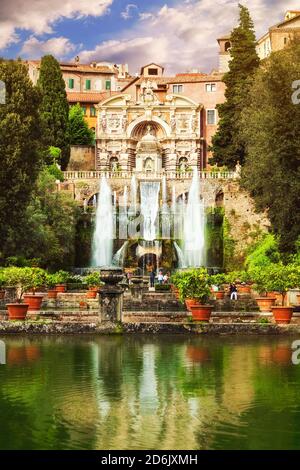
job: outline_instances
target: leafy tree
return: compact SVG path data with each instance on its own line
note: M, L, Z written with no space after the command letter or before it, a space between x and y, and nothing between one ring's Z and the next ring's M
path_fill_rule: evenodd
M218 111L220 120L218 130L212 140L212 145L210 149L213 153L212 163L220 165L224 165L230 168L234 168L238 161L243 165L245 156L244 141L239 127L240 123L241 112L244 108L253 75L259 65L259 59L256 52L256 42L253 22L250 16L249 11L246 7L239 4L240 15L239 20L239 24L232 32L230 40L231 42L231 59L229 65L229 71L224 76L223 80L226 86L225 96L227 101L218 106Z
M278 244L278 240L274 236L273 234L266 234L263 238L253 249L248 255L245 262L246 267L250 270L257 267L259 268L263 268L273 263L276 263L280 261L280 256Z
M294 105L292 98L292 83L300 78L300 43L293 43L290 47L270 55L270 57L256 73L249 95L248 105L242 115L242 129L246 144L246 160L242 175L242 183L254 199L258 210L267 211L274 233L279 236L279 248L284 253L295 252L300 230L300 213L298 209L300 205L300 105Z
M60 164L64 170L68 163L70 155L69 136L68 124L69 106L62 73L58 61L51 55L46 55L41 59L40 73L37 85L41 91L42 97L40 108L40 113L43 126L43 137L45 146L49 147L53 146L61 149L61 157Z
M71 145L94 145L94 134L93 130L89 128L87 123L84 118L84 114L82 109L80 105L76 104L70 108L69 115L69 123L70 141Z
M22 219L23 229L21 233L15 233L9 238L9 242L10 253L16 256L23 256L30 259L38 256L40 266L51 270L65 267L72 266L74 262L75 241L78 207L69 194L62 192L58 192L56 186L56 178L50 173L47 167L40 174L34 193Z
M38 108L40 101L40 96L38 92L33 86L28 74L27 67L19 61L10 61L0 60L0 79L6 84L6 103L0 105L0 230L0 251L4 254L6 250L6 242L8 235L19 230L19 222L29 201L41 164L40 140L41 136Z

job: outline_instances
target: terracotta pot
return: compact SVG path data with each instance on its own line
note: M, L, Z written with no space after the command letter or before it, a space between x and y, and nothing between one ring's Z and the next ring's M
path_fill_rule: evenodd
M255 299L261 312L271 312L271 309L275 304L276 299L273 297L274 298L268 297L261 297Z
M10 347L8 348L7 359L7 364L10 365L19 365L25 363L26 363L27 359L26 354L26 350L23 346L21 347Z
M267 292L267 297L275 298L275 304L278 304L280 306L282 303L282 294L278 292L274 291L270 292Z
M0 300L3 300L5 297L5 290L0 290Z
M285 346L280 346L274 351L273 352L273 361L280 364L289 364L291 363L292 353L291 347Z
M197 301L194 299L186 299L185 302L186 306L188 311L191 312L191 306L194 305L198 305Z
M28 304L16 303L12 303L10 304L6 304L6 308L7 306L9 320L25 320L27 313L29 305Z
M208 348L203 348L192 346L188 346L187 351L187 355L193 362L202 363L207 361L210 357Z
M64 284L59 284L57 285L56 286L56 291L62 293L66 292L66 285Z
M175 288L174 291L175 298L178 300L179 298L179 290Z
M50 299L57 299L57 291L56 289L53 289L49 290L47 294L49 300Z
M86 297L90 299L95 299L97 297L98 289L99 288L90 288L86 293Z
M24 294L23 299L24 297L24 302L29 305L28 311L32 311L40 310L42 304L43 296L43 295Z
M40 349L38 346L30 345L31 346L26 346L26 357L28 361L33 361L37 360L40 356Z
M214 306L208 305L204 305L199 304L195 305L192 305L191 308L192 315L194 320L199 321L208 322L210 319L213 307Z
M272 309L273 316L277 324L288 324L292 321L291 320L293 313L294 308L293 307L281 306L273 306Z
M239 285L238 288L238 292L241 293L250 294L251 292L251 287L247 285Z
M213 294L215 294L215 298L218 300L223 300L225 296L225 292L223 291L217 291Z

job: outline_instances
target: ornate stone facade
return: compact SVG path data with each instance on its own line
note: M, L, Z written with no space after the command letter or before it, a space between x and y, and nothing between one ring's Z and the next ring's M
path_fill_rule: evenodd
M151 171L182 171L196 167L200 168L201 156L201 124L200 113L202 105L183 95L169 94L160 102L155 92L157 84L149 79L142 83L136 101L131 95L124 93L112 96L97 105L98 121L96 135L96 170L115 171L132 171L136 172Z

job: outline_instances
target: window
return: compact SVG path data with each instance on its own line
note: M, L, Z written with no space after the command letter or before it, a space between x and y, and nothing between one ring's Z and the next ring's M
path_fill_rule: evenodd
M87 110L86 106L81 106L81 108L83 112L84 116L86 116Z
M74 87L74 79L68 79L68 87L69 89L73 89Z
M153 75L151 76L155 75L158 75L158 69L154 68L149 68L148 71L148 75Z
M107 90L111 90L111 81L110 80L106 80L105 85L105 89Z
M215 92L216 90L216 84L214 83L209 83L207 84L206 85L206 92Z
M212 110L207 110L207 124L210 125L215 125L216 123L216 110L214 109L210 109Z
M90 90L91 88L91 80L89 79L88 78L85 82L85 88L86 90Z
M183 85L173 85L173 93L178 94L182 93L183 91Z
M90 117L95 117L96 115L96 108L93 106L91 106L90 109Z

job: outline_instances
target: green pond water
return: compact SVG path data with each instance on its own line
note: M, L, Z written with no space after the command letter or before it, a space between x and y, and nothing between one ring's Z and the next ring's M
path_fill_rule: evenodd
M300 449L300 367L291 363L293 337L211 337L161 336L44 337L24 338L7 336L0 338L6 345L6 364L0 365L0 449L241 449Z

